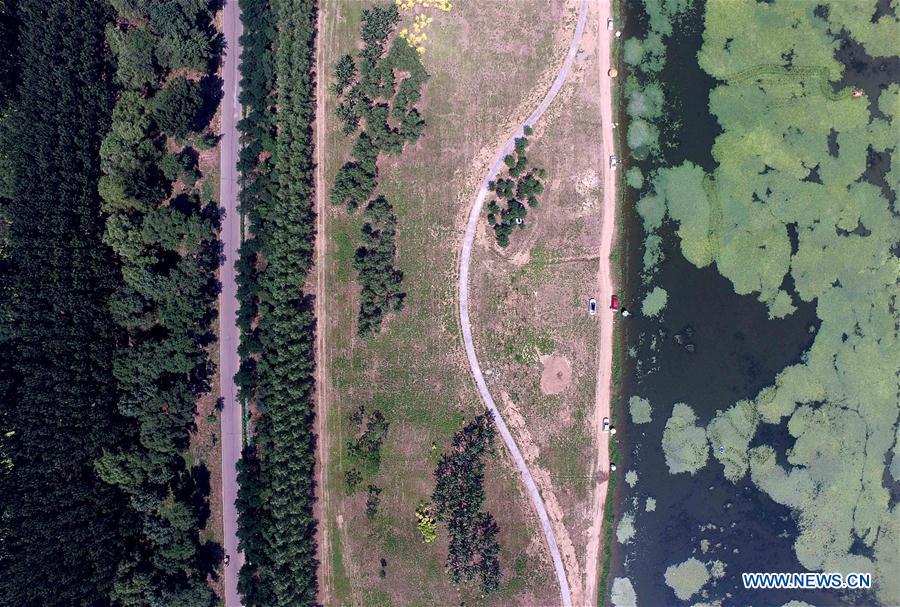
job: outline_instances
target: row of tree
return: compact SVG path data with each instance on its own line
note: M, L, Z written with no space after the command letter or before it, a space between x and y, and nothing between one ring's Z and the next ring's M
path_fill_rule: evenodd
M313 517L315 446L313 431L314 345L315 321L311 297L302 292L311 265L314 242L313 178L314 56L316 9L315 0L240 0L244 25L241 86L245 117L240 124L243 148L239 164L242 183L241 206L250 234L241 249L239 265L239 313L241 369L237 377L242 400L255 408L255 434L239 465L239 540L246 559L238 585L246 605L273 607L315 604L317 592L316 525Z
M428 77L418 53L403 38L395 37L386 53L387 42L399 19L397 5L374 6L363 11L360 32L363 47L356 55L346 54L336 63L331 91L337 98L336 114L341 119L346 135L361 129L353 149L353 159L344 164L337 174L330 195L332 203L346 205L350 212L365 204L366 221L362 228L362 246L357 250L354 263L361 289L358 333L362 335L378 332L385 313L402 310L404 295L401 289L402 273L394 267L396 222L391 205L382 195L371 201L378 186L378 160L380 153L399 155L406 143L415 142L426 125L415 105L421 98L421 89ZM405 75L398 83L397 74Z
M94 466L100 478L126 495L136 523L134 546L119 563L111 600L124 605L160 604L189 607L215 604L216 598L206 579L215 569L221 550L218 545L200 544L199 533L209 514L203 464L189 468L184 457L194 425L197 399L208 391L213 370L207 347L216 339L211 329L218 286L215 275L219 260L217 241L218 214L215 202L202 200L196 188L198 148L209 144L201 134L217 97L205 98L201 79L212 80L220 45L206 1L189 0L149 3L114 0L115 22L107 26L107 37L116 66L114 79L119 88L110 128L100 147L102 210L107 216L104 238L121 268L122 278L109 299L110 315L125 337L113 355L113 370L118 386L118 408L132 439L105 451Z
M501 577L499 557L500 547L497 538L499 528L491 513L482 510L485 497L483 484L484 478L484 457L494 453L494 441L496 432L491 413L487 411L476 417L454 436L451 450L442 455L434 474L436 482L432 497L435 515L438 521L446 522L449 538L447 566L454 584L478 580L481 591L487 593L497 590L500 585Z
M535 208L538 204L537 196L545 191L542 182L546 174L542 168L535 168L526 173L528 162L526 152L529 142L526 137L515 138L515 154L509 154L504 157L504 162L507 167L509 177L490 181L487 188L498 196L487 205L488 221L494 230L497 243L503 247L509 246L509 237L515 227L524 228L527 209L522 200L526 201L529 207ZM530 127L525 126L525 135L529 135L533 132ZM501 207L499 201L505 201L505 206Z

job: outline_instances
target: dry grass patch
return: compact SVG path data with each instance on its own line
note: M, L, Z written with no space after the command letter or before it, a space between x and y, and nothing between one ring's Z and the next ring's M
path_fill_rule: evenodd
M531 432L535 466L547 474L551 486L541 491L554 493L566 537L571 543L579 565L568 568L573 591L580 582L571 576L584 574L584 557L591 525L590 490L596 480L592 476L596 451L594 436L599 421L593 419L599 326L588 314L588 300L596 295L597 255L600 242L600 179L604 165L600 141L599 72L596 47L590 42L596 35L597 24L589 20L586 38L571 76L529 140L528 160L546 171L545 188L537 208L529 209L524 228L513 232L509 248L497 247L484 219L477 235L473 264L472 316L476 347L483 368L491 370L487 382L494 396L506 393Z
M513 3L493 1L456 4L450 13L434 13L424 63L431 77L425 86L420 109L428 124L420 140L397 157L382 158L379 164L381 191L392 204L398 219L397 263L404 274L405 307L401 313L387 319L381 332L363 340L356 336L358 292L350 262L358 242L361 214L348 215L343 208L327 208L326 275L326 356L331 386L327 425L329 511L321 522L331 530L329 561L331 594L338 605L451 605L463 600L470 605L547 605L558 601L558 591L538 524L502 445L485 470L486 506L500 525L502 582L501 591L484 599L471 590L453 588L445 570L447 531L439 524L437 541L425 545L416 526L415 510L420 501L429 501L434 484L433 472L442 451L448 448L453 434L483 409L468 371L459 335L456 278L463 221L474 193L474 176L487 170L484 150L493 150L507 135L505 125L520 121L526 113L519 109L545 71L555 70L567 44L568 8L558 1L524 0ZM350 435L349 414L360 405L381 410L389 424L378 470L362 480L360 490L348 495L344 475L350 466L346 446ZM355 49L361 9L369 4L350 0L327 3L321 37L327 74L339 56ZM327 186L348 156L355 139L342 136L331 96L327 100L325 177ZM371 520L365 514L367 484L381 487L379 511Z

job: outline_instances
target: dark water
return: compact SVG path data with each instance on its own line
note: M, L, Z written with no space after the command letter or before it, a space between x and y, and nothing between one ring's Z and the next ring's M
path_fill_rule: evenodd
M682 605L664 581L664 570L693 556L704 562L719 560L726 564L725 577L707 584L708 596L695 595L687 604L722 599L724 605L779 606L795 598L821 607L845 603L839 593L804 591L744 591L740 576L742 572L803 572L792 548L798 530L790 511L757 489L748 478L736 485L724 478L722 466L710 454L710 464L694 475L670 475L661 446L662 431L675 403L684 401L694 409L701 427L739 399L753 399L762 388L772 384L778 372L797 361L812 343L818 325L814 303L803 304L787 319L769 320L766 306L751 296L736 295L730 282L711 267L697 269L683 258L671 225L662 229L665 259L653 283L666 289L669 296L662 322L633 316L626 321L626 344L638 354L625 362L623 399L617 404L616 417L621 452L619 474L635 469L639 478L634 490L624 483L617 484L616 525L624 512L635 513L636 537L625 547L615 542L611 577L630 577L641 606ZM661 75L670 114L678 118L662 128L662 141L677 142L663 148L663 163L673 166L689 160L711 171L716 166L709 152L721 129L707 107L708 92L717 83L697 66L696 53L702 43L703 5L676 27L677 37L669 41L668 65ZM647 291L640 280L643 232L636 212L625 212L626 273L622 299L636 309ZM771 444L782 454L793 444L785 425L763 427L753 443ZM635 394L652 402L652 423L632 426L626 401ZM639 4L627 3L625 36L643 35L648 25ZM630 190L625 207L632 210L639 193ZM648 495L656 500L655 512L644 512ZM656 167L646 162L640 165L646 176ZM705 555L700 549L701 538L709 541L710 547ZM650 341L655 335L658 348L651 352ZM677 333L685 337L680 346L674 339ZM694 352L685 350L684 343L693 343Z

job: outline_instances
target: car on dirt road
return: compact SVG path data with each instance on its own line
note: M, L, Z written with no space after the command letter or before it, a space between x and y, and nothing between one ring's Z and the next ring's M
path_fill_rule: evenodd
M602 426L602 431L605 432L609 432L610 430L610 421L608 417L604 417L603 419Z
M607 30L609 31L613 31L614 27L614 23L612 18L608 18L607 23Z
M610 169L611 171L615 171L617 167L618 163L618 160L616 155L611 155L609 161L610 165Z
M596 313L597 305L596 299L592 297L589 301L589 315L593 317Z

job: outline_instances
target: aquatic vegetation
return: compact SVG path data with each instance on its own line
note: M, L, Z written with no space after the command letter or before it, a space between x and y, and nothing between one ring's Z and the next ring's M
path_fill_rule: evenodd
M659 152L659 132L657 127L651 123L642 119L638 118L632 120L629 125L627 132L627 143L633 154L637 158L645 158L648 154Z
M659 211L657 204L662 203L668 216L679 224L677 233L681 241L682 252L687 260L698 267L705 267L713 261L716 251L715 240L710 236L712 229L710 204L704 184L706 177L703 169L691 163L686 163L677 167L664 169L657 174L654 185L657 196L650 198L653 202L647 204L647 212L652 219L657 218Z
M725 477L734 482L740 480L747 472L749 468L749 445L755 434L759 423L759 415L753 403L749 401L742 400L726 410L719 413L707 427L707 436L713 449L713 454L725 467L724 471Z
M628 115L634 118L645 118L649 119L659 117L662 113L664 102L664 97L662 89L657 83L649 83L642 87L635 86L629 83L627 94L628 100L627 111Z
M658 286L656 286L646 295L642 303L641 309L643 316L654 317L659 315L665 307L667 303L668 295L666 290Z
M611 593L611 600L614 607L636 607L637 603L637 599L635 591L629 578L620 578L616 577L613 581Z
M629 486L633 488L636 484L638 480L638 473L633 470L629 470L625 475L625 481Z
M644 180L643 174L640 168L636 167L631 167L626 171L625 180L628 186L638 190L642 187Z
M709 581L711 576L709 571L704 563L695 558L690 558L682 563L668 567L665 573L665 582L675 593L678 598L686 601L701 590L704 585Z
M897 437L894 444L893 451L892 462L891 460L890 471L891 475L894 481L900 482L900 425L897 428Z
M623 57L625 63L633 67L626 79L624 87L628 99L627 112L630 118L627 130L627 142L634 158L642 159L660 154L659 123L663 116L662 108L666 105L663 90L657 80L657 76L665 65L666 57L665 39L672 34L676 25L694 6L693 0L666 1L652 0L644 3L644 9L647 14L649 27L644 38L629 38L624 42Z
M645 231L649 233L654 231L660 227L666 214L666 208L664 199L654 194L648 194L640 199L637 204L636 208L642 220Z
M856 98L831 84L841 78L845 67L834 58L842 28L874 54L896 54L897 38L883 35L884 28L897 26L895 16L883 15L873 23L875 1L860 3L823 2L822 12L796 2L707 3L703 48L697 56L704 70L724 83L710 93L710 108L723 129L711 150L718 167L710 175L690 163L658 170L651 192L637 205L646 228L661 225L659 202L676 225L683 254L697 268L713 264L740 294L755 294L775 318L793 313L796 299L815 303L821 326L801 363L784 369L752 402L740 402L711 421L706 431L728 479L741 479L750 468L752 482L778 502L792 508L800 523L794 549L801 564L811 570L872 571L879 600L900 596L898 576L898 517L882 480L887 465L900 474L890 455L897 438L898 401L896 307L898 262L892 251L900 229L900 218L892 212L888 196L895 196L900 155L896 148L897 84L882 90L877 99ZM772 446L748 448L760 423L782 423L785 418L795 443L787 454L788 467L779 466ZM670 468L684 465L685 440L675 438L694 424L672 416L663 439ZM883 186L870 183L869 157L889 151L892 165ZM697 466L706 461L707 444L697 441ZM871 116L876 107L885 117Z
M664 259L664 255L661 248L662 240L658 234L651 233L645 238L644 245L644 252L642 261L643 265L642 282L647 285L652 281L657 269Z
M696 416L691 407L683 403L675 403L671 417L667 422L663 432L662 445L670 473L675 474L686 472L693 474L705 466L708 459L709 446L704 429L696 425Z
M629 407L633 423L637 424L650 423L651 421L651 404L647 399L637 396L632 396L629 400Z
M645 510L647 512L652 512L656 510L656 499L652 497L646 497Z
M616 530L616 535L619 543L625 544L629 543L634 536L636 532L634 525L634 515L631 513L624 513Z

